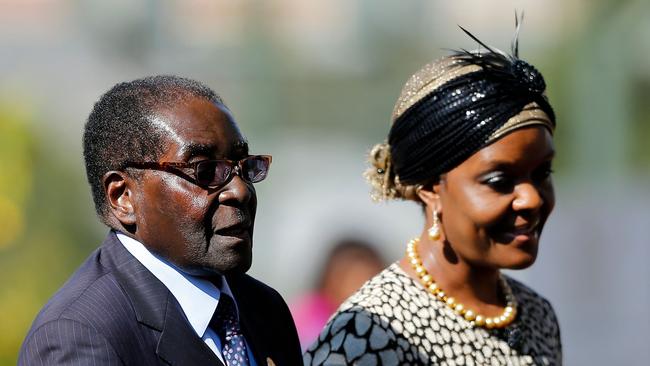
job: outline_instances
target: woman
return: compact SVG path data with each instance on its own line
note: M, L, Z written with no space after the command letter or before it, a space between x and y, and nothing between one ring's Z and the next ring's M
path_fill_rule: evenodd
M422 234L406 244L406 256L369 281L342 305L305 355L305 365L402 365L415 364L474 365L561 365L561 347L558 323L549 302L521 283L500 273L500 269L521 269L532 265L536 258L540 233L555 203L550 169L554 153L552 136L555 125L554 113L544 94L545 83L540 73L532 66L517 58L517 40L510 56L486 46L469 34L485 48L484 52L459 52L427 65L410 78L397 101L387 142L374 147L370 156L373 167L365 174L375 189L374 198L414 200L423 206L426 218Z

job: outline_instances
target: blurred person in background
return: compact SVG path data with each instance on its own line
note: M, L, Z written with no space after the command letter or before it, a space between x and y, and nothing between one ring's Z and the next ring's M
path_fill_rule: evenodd
M41 310L25 339L19 355L19 365L91 364L96 365L273 365L295 365L301 362L300 345L288 307L276 291L245 274L252 264L252 239L257 200L254 184L266 178L271 161L271 156L250 154L248 144L221 98L211 89L195 81L173 76L156 76L118 84L103 95L95 105L85 125L83 141L87 176L98 216L110 229L105 241L81 266Z
M420 204L425 212L424 228L420 235L406 243L406 255L368 282L342 305L304 356L306 365L404 365L424 364L559 365L562 361L559 327L553 308L547 300L523 284L501 273L501 269L521 269L531 266L536 258L541 231L555 203L550 169L554 156L553 132L555 128L555 115L545 95L546 86L542 76L534 67L518 58L517 36L510 55L489 47L467 33L483 47L482 51L460 51L426 65L407 81L395 107L387 142L375 146L370 155L372 166L366 175L375 189L374 197L381 200L396 199L412 200Z
M347 238L340 240L331 248L319 273L316 286L313 291L303 295L290 305L291 311L295 321L301 345L304 349L314 341L329 319L343 301L351 295L368 280L377 274L385 267L386 263L377 249L367 242L360 239Z

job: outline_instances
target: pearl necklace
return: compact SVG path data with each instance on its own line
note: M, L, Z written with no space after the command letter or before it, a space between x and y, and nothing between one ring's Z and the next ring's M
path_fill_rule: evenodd
M410 240L407 246L407 253L410 263L424 286L435 298L443 302L458 315L462 316L473 325L483 327L490 329L495 328L504 328L513 322L517 313L517 303L510 287L505 279L501 276L499 276L500 285L505 293L506 305L504 311L501 315L493 317L487 317L479 314L467 308L452 297L445 294L434 281L432 277L425 268L417 252L417 246L419 242L419 238Z

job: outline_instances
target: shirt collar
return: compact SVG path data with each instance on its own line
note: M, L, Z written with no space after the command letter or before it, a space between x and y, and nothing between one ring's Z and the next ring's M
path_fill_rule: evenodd
M214 284L206 279L189 275L162 257L150 252L141 242L116 231L116 236L125 248L144 266L157 278L163 283L177 300L190 324L199 337L203 336L216 309L222 292L235 299L224 276L222 279L221 287L217 288Z

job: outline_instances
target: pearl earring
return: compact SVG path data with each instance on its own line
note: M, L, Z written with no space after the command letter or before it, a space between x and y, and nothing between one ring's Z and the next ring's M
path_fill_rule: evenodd
M441 235L441 228L440 221L439 219L437 210L433 209L433 224L428 230L428 235L431 240L436 241L440 239Z

